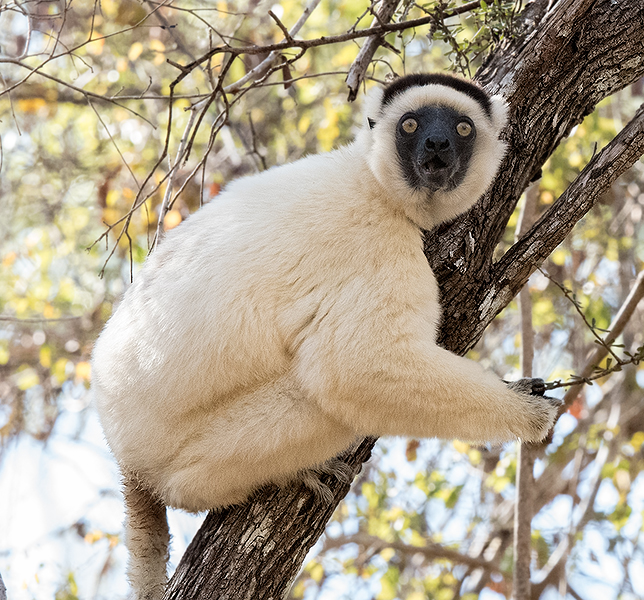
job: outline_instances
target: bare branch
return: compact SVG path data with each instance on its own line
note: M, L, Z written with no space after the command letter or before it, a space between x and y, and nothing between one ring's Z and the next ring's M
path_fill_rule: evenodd
M44 72L41 69L45 63L33 68L19 60L13 59L0 58L0 63L12 64L27 69L31 72L21 80L0 92L0 97L4 94L9 93L14 89L22 84L35 74L55 82L72 90L83 95L87 99L92 98L96 100L112 103L117 106L124 109L142 119L156 129L155 125L138 112L119 102L113 97L102 95L87 91L61 79Z
M602 470L608 459L617 438L615 435L607 441L603 441L597 453L593 466L595 471L589 486L590 490L586 497L579 504L579 511L574 511L574 514L579 513L576 524L571 522L567 537L563 538L549 558L546 564L536 577L535 592L539 596L548 584L552 584L554 578L564 566L574 540L574 536L584 528L590 519L599 487L603 479ZM613 428L618 424L620 409L619 404L613 404L607 424L607 428Z
M367 39L352 64L346 79L346 83L349 88L349 92L348 99L350 102L355 100L364 77L376 51L383 41L383 35L379 36L372 36ZM400 0L383 0L378 9L371 26L373 27L377 23L384 24L389 22L393 16Z
M515 565L513 581L513 600L530 600L530 569L532 550L531 525L534 512L533 504L534 486L533 477L535 454L533 445L518 442L515 509L514 516L514 555ZM526 284L519 293L519 301L521 320L521 361L522 377L532 377L532 367L534 359L534 334L532 318L532 300ZM515 236L518 240L529 228L534 219L538 198L538 184L533 184L526 192L517 227Z
M388 541L381 538L363 533L359 533L352 535L326 538L323 550L328 550L341 547L353 543L368 548L372 548L375 554L386 548L390 548L410 556L421 555L430 560L445 559L455 564L462 564L477 569L483 569L490 572L501 573L508 577L510 573L502 571L498 563L467 555L439 544L427 541L425 546L417 546L398 541Z
M193 127L197 112L196 107L191 107L189 119L178 147L174 164L168 155L169 171L169 176L166 185L166 189L161 206L159 208L157 227L151 250L154 250L164 233L164 229L163 225L164 219L169 209L169 203L172 192L173 183L180 164L184 159L187 144L190 133Z
M632 119L614 139L588 163L579 175L522 239L511 247L493 268L494 277L506 283L493 291L488 300L493 304L506 305L525 282L534 270L565 238L575 225L594 205L616 179L632 166L644 153L644 105L642 105Z
M298 39L260 46L255 45L234 47L228 44L217 46L194 61L186 65L173 64L183 72L173 83L178 84L185 76L199 65L218 54L229 53L234 56L263 54L276 52L292 48L298 48L305 50L316 47L335 44L365 37L381 36L387 33L401 31L426 25L435 19L434 15L396 23L391 23L331 36L322 36L318 38L303 40ZM476 0L446 13L442 13L442 18L447 19L465 13L481 4ZM294 35L292 28L289 32ZM312 0L317 4L317 0Z
M130 174L137 188L140 189L140 186L135 174L134 173L128 163L125 159L116 141L112 135L109 129L96 108L92 103L90 97L86 96L87 102L94 112L109 138L120 157L122 162Z
M276 50L272 50L269 54L267 58L241 78L236 82L225 87L224 90L227 93L233 93L239 91L243 85L261 77L267 72L280 55ZM290 30L285 32L286 41L287 47L295 47L299 44L291 37L298 33L314 9L317 7L321 0L310 0L299 19ZM233 49L229 49L232 55L239 55L240 53ZM202 62L202 59L196 62ZM281 25L282 29L285 26Z
M82 318L81 316L65 316L56 318L34 317L28 318L24 318L9 316L4 316L0 315L0 322L27 323L43 323L52 322L73 321L78 320Z
M286 41L292 41L292 37L290 33L285 26L272 10L268 10L268 14L276 23L283 33Z
M582 379L590 378L598 364L603 360L608 353L611 346L622 332L633 314L637 306L644 296L644 271L641 271L638 275L633 286L618 312L608 328L609 332L598 347L597 346L587 361L579 376ZM571 386L564 396L564 400L565 406L570 406L575 400L581 389L583 384L579 383Z

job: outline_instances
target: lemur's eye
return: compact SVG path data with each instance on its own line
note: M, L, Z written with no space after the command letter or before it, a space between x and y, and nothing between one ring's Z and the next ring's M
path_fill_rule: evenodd
M408 118L403 121L402 126L403 130L407 133L411 133L415 132L418 126L418 124L416 120L412 118Z
M470 135L472 131L472 127L470 123L466 121L462 121L457 124L456 129L458 134L462 137L466 137Z

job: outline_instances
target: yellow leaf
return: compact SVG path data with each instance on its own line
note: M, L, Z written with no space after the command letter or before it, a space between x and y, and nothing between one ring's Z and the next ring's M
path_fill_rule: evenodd
M41 365L46 368L50 368L52 363L51 364L52 358L52 352L50 346L41 346L39 353L39 360Z
M134 61L139 58L143 50L143 45L139 42L135 42L130 48L128 54L128 58L130 61Z
M40 109L47 105L46 101L42 98L30 98L28 99L22 99L18 100L18 106L20 110L25 113L36 113Z
M323 151L327 151L331 150L334 141L336 140L340 133L338 125L338 113L329 98L325 98L324 102L325 114L325 118L321 123L317 133L318 140Z
M98 541L102 539L104 535L101 531L97 530L92 530L85 535L84 540L86 543L93 544Z
M92 54L97 56L101 54L103 50L105 42L105 38L100 38L87 44L86 49L88 53Z
M18 388L24 391L40 383L40 380L38 374L35 370L31 368L27 368L17 374L17 384Z
M386 576L380 580L381 586L381 590L377 597L380 600L394 600L396 597L396 590L392 582L388 580Z
M165 52L165 45L160 40L156 39L151 39L149 42L149 48L157 52Z
M76 376L80 379L84 380L89 381L91 376L91 363L84 361L82 361L76 364Z
M612 261L617 262L619 259L619 255L618 242L616 238L611 238L607 241L607 245L605 255L606 259Z
M2 262L2 266L4 267L8 267L12 265L17 257L17 255L15 252L11 251L11 252L7 253L3 259Z
M298 131L301 135L305 134L308 130L311 123L311 119L307 112L302 118L301 118L298 124Z
M558 248L551 254L550 258L552 262L558 266L564 266L566 258L568 254L566 250L562 248Z
M644 445L644 432L640 431L635 433L629 443L636 451L640 449L640 447ZM0 351L1 353L1 348ZM0 361L1 363L1 358Z
M8 349L4 347L0 346L0 365L4 365L8 363L10 356Z
M466 443L458 440L454 440L452 444L453 444L454 449L458 452L462 454L466 454L468 452L469 448L469 444Z
M163 223L164 223L164 227L166 231L172 229L181 223L182 217L178 210L171 210L165 215Z
M322 565L317 562L310 570L310 576L317 584L321 581L324 574L324 569Z
M496 479L493 484L493 489L496 494L501 493L510 483L510 479L504 476Z
M554 196L552 192L546 190L541 193L541 198L540 198L542 203L548 205L552 204L554 201Z
M392 548L385 548L380 552L380 556L387 562L388 562L393 558L395 554L395 550Z
M67 359L63 358L59 358L55 363L52 369L52 373L58 382L62 384L66 379L66 375Z
M424 537L417 531L413 529L412 528L411 533L410 545L415 546L422 547L426 545L426 541Z

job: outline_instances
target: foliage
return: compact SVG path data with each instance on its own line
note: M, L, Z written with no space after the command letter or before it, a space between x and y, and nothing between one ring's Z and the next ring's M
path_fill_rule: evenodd
M347 103L344 79L364 39L357 37L338 44L280 48L274 62L256 78L243 81L269 54L217 52L195 65L197 58L225 46L271 46L285 39L280 23L289 28L302 15L303 3L288 0L268 8L256 2L170 3L126 0L79 1L72 4L33 2L0 4L0 135L2 154L0 189L0 435L5 461L25 462L24 439L35 440L46 451L66 439L95 440L89 394L92 342L157 238L215 196L231 179L347 143L360 125L359 110ZM515 448L478 448L459 442L381 441L378 454L330 522L326 539L317 549L292 590L292 598L469 598L510 594L512 576L511 511L516 473ZM598 597L592 588L625 598L643 594L641 530L644 511L644 421L642 407L644 369L631 366L585 389L559 424L552 442L537 464L538 513L533 523L534 575L558 586L562 580L588 598ZM606 330L644 262L644 167L640 161L575 229L544 267L553 279L573 291L588 322ZM395 73L451 68L470 74L504 37L516 35L515 20L519 7L513 2L483 2L454 17L464 3L436 1L420 4L402 1L391 23L428 17L427 26L388 31L366 74L366 87ZM14 539L0 539L0 567L12 598L115 596L113 583L123 577L123 547L117 526L104 526L90 509L57 527L42 527L47 543L78 547L97 560L46 564L56 590L18 571L19 557L28 552ZM535 371L548 379L566 379L581 370L594 337L559 287L538 273L530 281L536 337ZM641 99L641 85L608 101L585 120L547 162L539 188L539 210L554 202L593 154L613 137ZM492 325L472 355L506 378L518 377L520 331L517 307L512 303ZM314 9L296 38L307 40L354 32L373 24L369 5L348 0L325 0ZM641 307L618 340L630 353L643 344ZM511 246L516 219L511 222L498 252ZM550 569L558 548L567 557L562 569ZM95 487L95 495L114 495L106 479ZM23 519L24 513L0 496L0 506ZM604 584L593 584L592 573L602 573Z

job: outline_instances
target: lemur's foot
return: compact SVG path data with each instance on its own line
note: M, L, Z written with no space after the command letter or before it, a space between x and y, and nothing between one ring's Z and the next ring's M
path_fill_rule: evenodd
M301 472L298 478L302 483L306 487L313 492L318 499L323 501L328 504L332 503L334 499L334 495L330 488L320 480L320 475L332 475L341 482L346 484L350 484L353 478L353 470L345 463L337 458L332 458L326 462Z
M519 435L523 442L540 442L546 438L553 427L563 402L562 400L544 395L546 390L544 379L538 378L526 378L511 382L506 382L509 388L525 399L529 414L528 430Z

